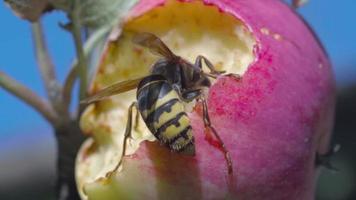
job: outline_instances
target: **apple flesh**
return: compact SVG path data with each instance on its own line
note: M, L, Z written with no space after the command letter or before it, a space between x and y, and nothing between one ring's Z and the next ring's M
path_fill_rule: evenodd
M92 136L83 145L78 155L76 169L78 188L83 199L294 199L313 199L317 172L315 164L316 154L326 153L333 124L335 85L330 63L322 47L309 28L294 12L279 0L259 1L261 0L237 1L220 0L183 1L141 0L128 15L120 36L114 35L108 42L91 89L93 93L115 82L149 74L149 68L158 58L147 50L134 45L131 41L132 35L137 32L150 32L159 36L173 52L192 62L199 55L204 55L220 70L241 75L241 79L228 76L220 76L209 89L208 96L209 113L213 126L216 128L231 156L233 167L233 174L229 176L223 152L215 145L214 138L208 137L204 132L201 109L198 104L189 114L195 138L196 156L187 156L172 152L166 147L159 144L141 121L138 131L133 131L133 139L129 139L125 157L121 158L123 147L123 136L127 119L127 108L135 99L135 91L124 93L107 100L89 106L82 117L81 124L83 131Z

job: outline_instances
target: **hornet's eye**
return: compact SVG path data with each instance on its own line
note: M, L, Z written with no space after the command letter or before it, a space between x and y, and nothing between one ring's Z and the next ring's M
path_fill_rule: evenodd
M211 84L210 80L206 77L201 78L204 79L201 84L202 86L209 87L211 86Z

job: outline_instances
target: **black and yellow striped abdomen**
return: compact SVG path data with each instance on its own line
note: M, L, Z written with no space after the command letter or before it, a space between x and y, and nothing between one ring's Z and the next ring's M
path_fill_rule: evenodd
M137 94L138 108L146 124L149 129L159 141L169 146L172 150L188 154L195 154L194 140L192 130L189 119L184 109L184 105L179 101L179 97L177 93L162 75L150 75L142 80L139 84Z

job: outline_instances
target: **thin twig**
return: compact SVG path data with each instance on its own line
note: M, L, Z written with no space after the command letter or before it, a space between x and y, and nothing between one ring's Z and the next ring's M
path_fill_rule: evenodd
M57 119L57 115L48 102L37 95L32 91L25 86L8 76L2 72L0 72L0 86L29 105L39 112L44 118L54 126L56 126L58 121Z
M41 75L42 79L43 79L45 88L46 88L47 94L52 104L59 100L55 99L59 96L55 93L58 91L58 82L57 82L53 63L48 52L41 23L39 21L37 22L32 23L32 29L33 39L35 47L36 53L36 57Z
M72 92L74 85L75 82L78 77L77 74L78 68L76 63L70 70L67 76L66 77L63 88L62 93L65 109L68 110L71 102L72 96Z

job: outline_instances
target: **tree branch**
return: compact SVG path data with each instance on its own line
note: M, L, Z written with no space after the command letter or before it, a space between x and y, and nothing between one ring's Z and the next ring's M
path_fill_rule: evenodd
M2 72L0 72L0 87L4 88L6 90L10 93L17 97L32 107L37 111L49 122L54 126L58 125L57 115L48 102L44 100L37 95L32 91L23 85L19 83Z
M49 98L52 103L53 104L54 104L59 101L58 100L58 90L60 90L58 82L57 82L53 63L52 63L45 41L42 26L40 22L36 22L32 23L32 29L33 39L35 47L36 53L36 57L44 84Z

